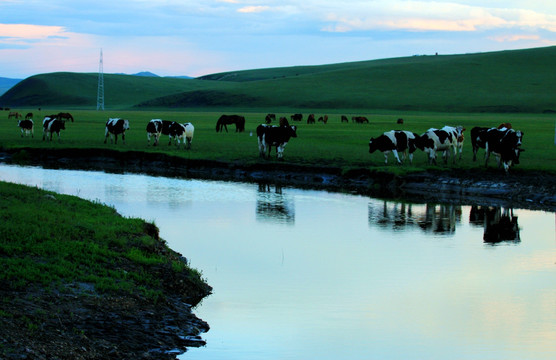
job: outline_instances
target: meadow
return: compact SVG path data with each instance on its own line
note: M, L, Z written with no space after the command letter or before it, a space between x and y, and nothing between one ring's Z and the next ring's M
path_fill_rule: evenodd
M523 146L526 151L521 154L521 163L511 169L512 173L535 170L556 173L555 140L555 116L550 114L497 114L469 113L465 114L414 112L377 112L341 113L320 110L314 114L318 117L325 114L329 116L328 123L306 124L308 113L304 113L304 121L290 123L298 126L298 137L290 140L284 154L284 162L299 165L337 167L346 170L357 168L383 169L397 173L420 171L430 169L447 169L454 168L484 171L484 150L479 150L477 162L473 162L469 134L472 127L477 126L492 127L504 122L512 123L513 127L525 132ZM34 112L35 136L22 138L16 120L7 118L7 111L0 121L0 148L107 148L128 151L158 152L193 159L215 160L247 165L260 162L277 161L273 152L270 161L259 158L255 128L264 121L265 112L217 111L210 109L203 111L157 111L109 110L103 111L71 110L76 122L66 122L66 129L62 131L60 142L54 134L53 141L42 141L42 118L46 115L67 109L47 109L39 112L35 109L18 109L21 113ZM446 166L440 160L437 165L429 165L424 153L417 149L412 166L408 163L398 167L390 154L388 165L384 165L384 156L379 152L368 154L368 140L392 129L408 130L420 134L432 127L439 128L445 125L464 126L467 137L464 144L463 159L454 165L449 162ZM162 136L159 146L147 145L146 124L153 118L182 122L191 122L196 127L191 151L168 145L168 137ZM125 145L119 139L117 144L104 143L104 128L108 117L121 117L129 120L131 129L127 131ZM229 132L215 133L216 120L224 113L244 115L246 119L246 132L236 134L234 124L228 127ZM341 123L340 115L362 115L369 118L370 124ZM496 169L496 160L491 156L488 169ZM277 117L284 116L289 117L294 111L276 113ZM405 119L402 125L395 123L399 117Z

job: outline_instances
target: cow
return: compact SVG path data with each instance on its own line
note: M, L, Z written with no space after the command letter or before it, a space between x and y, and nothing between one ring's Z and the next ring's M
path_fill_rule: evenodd
M307 119L307 124L315 124L315 116L314 114L310 114Z
M74 118L73 117L70 113L65 113L61 112L58 114L58 118L65 121L67 120L71 120L69 121L74 122Z
M509 168L514 164L519 164L519 157L521 152L526 151L521 148L524 133L522 131L518 130L504 128L500 129L494 128L490 128L484 136L486 140L485 143L485 167L488 166L488 161L491 153L497 157L498 168L502 165L506 174L509 172Z
M404 119L402 118L398 118L397 120L397 124L403 124L404 123Z
M21 130L21 137L27 136L29 133L33 138L34 136L34 123L32 119L26 119L24 120L18 120L18 126Z
M164 120L160 119L151 119L146 128L148 144L150 144L150 137L154 135L154 141L153 146L156 146L158 143L161 135L169 135L169 141L168 145L171 145L172 141L172 136L170 136L170 128L173 122L173 121Z
M120 118L109 118L106 123L105 130L105 136L104 143L106 144L108 136L110 135L111 143L117 144L117 138L120 133L122 137L122 141L125 145L125 131L130 129L129 120Z
M234 124L236 125L236 132L243 132L245 129L245 119L243 116L237 115L222 115L218 120L216 126L216 132L222 132L223 127L228 133L227 125Z
M291 117L290 117L292 121L301 121L303 117L304 116L300 113L296 113L296 114L291 115Z
M473 127L470 132L471 141L473 154L473 161L476 161L477 155L479 148L483 148L484 149L486 145L486 135L488 131L491 128L483 127Z
M265 116L265 122L266 124L270 124L271 122L276 120L276 115L272 113L270 113Z
M180 148L181 139L182 141L183 139L184 149L190 149L194 133L194 126L190 123L185 123L181 124L177 122L172 122L169 130L170 136L176 140L177 147Z
M366 117L362 116L356 116L352 117L352 122L359 123L369 123L369 121Z
M33 113L30 112L26 114L25 119L26 120L31 120L33 117Z
M8 115L8 119L12 119L10 118L15 117L17 119L23 117L21 116L23 115L18 112L10 112Z
M155 136L154 137L153 147L157 145L162 131L162 121L164 120L158 119L151 119L147 124L146 128L148 145L149 143L150 145L150 140L151 136Z
M349 122L347 116L343 115L341 115L341 120L342 124L344 122L348 123Z
M443 153L444 163L447 164L448 156L452 155L452 163L455 163L458 147L458 140L465 129L461 126L454 127L446 126L441 129L436 129L432 128L420 136L417 146L427 154L429 164L436 164L436 151L442 151Z
M65 129L65 121L61 120L55 115L48 115L43 120L43 141L46 139L52 142L52 137L53 133L57 133L58 141L60 141L60 131Z
M256 131L258 140L259 153L262 158L270 158L270 154L272 146L276 146L276 155L279 160L283 159L284 148L292 137L297 137L297 127L294 125L285 125L277 126L262 124L257 127Z
M388 153L393 152L398 164L402 163L397 152L403 153L403 161L405 161L406 153L409 152L409 159L411 164L413 159L413 154L417 148L417 144L419 137L417 134L408 131L392 130L393 131L386 132L376 138L370 138L369 145L369 153L373 153L374 151L378 150L384 153L385 161L386 165L388 161Z
M507 122L506 123L502 123L498 125L497 129L504 129L504 128L508 129L512 129L512 124Z
M323 115L325 116L322 116L318 118L318 122L324 122L322 123L327 124L328 119L328 115Z

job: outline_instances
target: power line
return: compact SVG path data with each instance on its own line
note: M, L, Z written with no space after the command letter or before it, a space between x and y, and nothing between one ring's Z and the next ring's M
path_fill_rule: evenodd
M97 100L97 110L104 110L104 89L103 68L103 53L101 48L100 53L99 71L98 78Z

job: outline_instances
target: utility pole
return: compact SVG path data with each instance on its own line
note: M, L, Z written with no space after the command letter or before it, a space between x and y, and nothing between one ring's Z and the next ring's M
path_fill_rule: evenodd
M99 72L98 76L98 80L97 101L97 110L104 110L104 89L103 68L103 53L101 48L100 55Z

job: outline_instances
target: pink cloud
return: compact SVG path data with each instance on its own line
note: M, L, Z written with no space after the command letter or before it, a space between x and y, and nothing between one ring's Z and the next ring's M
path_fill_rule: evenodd
M258 13L270 10L270 7L268 6L247 6L237 10L238 12L243 13Z
M19 39L42 39L47 38L53 36L64 36L65 31L64 27L58 26L46 26L23 24L0 24L0 37L3 37Z

